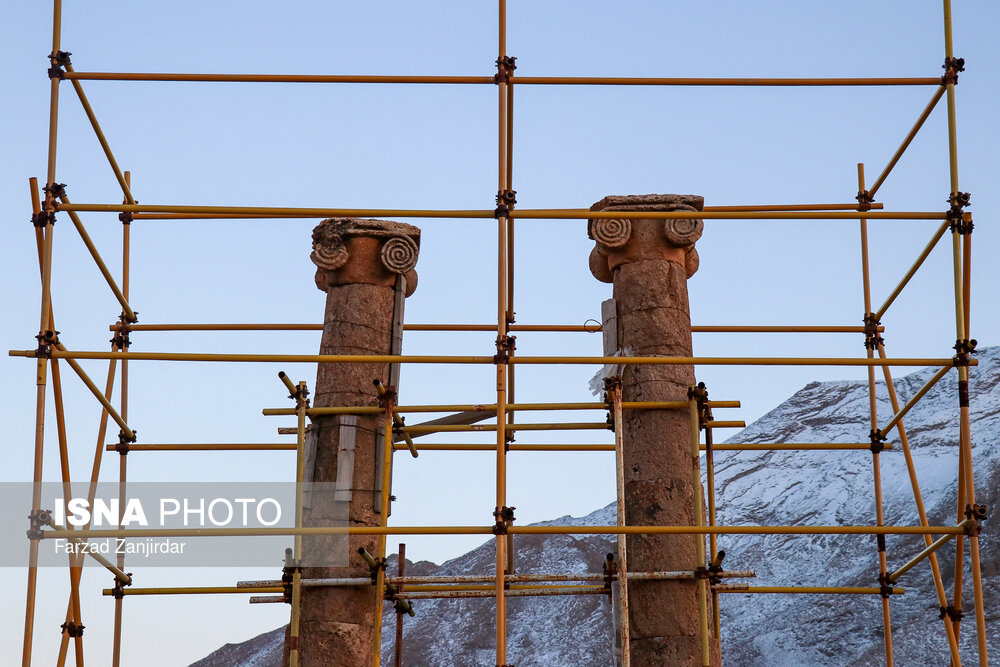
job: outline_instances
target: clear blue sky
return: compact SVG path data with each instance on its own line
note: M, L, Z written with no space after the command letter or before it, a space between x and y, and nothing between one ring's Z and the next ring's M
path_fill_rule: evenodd
M144 203L420 208L488 208L495 194L496 94L492 86L398 86L85 82L85 88L121 166L133 172L133 193ZM930 88L629 88L523 87L516 94L514 187L521 207L586 207L609 193L701 193L709 205L853 202L858 161L873 181L934 91ZM523 75L771 76L939 76L944 55L939 2L534 2L510 0L508 49ZM431 74L491 74L496 47L494 3L134 3L65 3L62 43L79 71ZM137 222L133 225L132 301L143 322L318 322L324 309L308 257L312 220ZM700 244L701 270L689 283L695 324L859 324L862 314L857 222L708 222ZM50 5L9 2L0 18L0 52L6 93L0 106L0 208L7 229L2 260L4 348L33 348L38 319L38 279L26 179L45 176ZM146 442L273 441L280 419L260 417L260 409L286 402L272 366L132 363L130 420ZM975 237L973 334L985 345L996 343L995 195L999 9L992 2L955 2L955 51L968 60L958 88L961 189L973 193ZM406 304L409 322L490 322L495 312L495 231L488 221L424 220L418 291ZM597 316L611 289L590 276L584 222L519 222L515 311L521 323L580 323ZM288 617L284 605L248 606L243 597L127 599L127 665L144 645L165 648L142 659L144 665L184 665L220 645L275 627ZM398 458L394 523L476 524L491 520L493 461L488 454L428 454ZM613 459L603 454L565 455L512 454L508 499L523 523L591 511L613 499ZM118 309L66 215L56 225L53 293L56 321L68 348L104 350ZM942 246L884 319L890 355L950 357L954 336L947 247ZM944 210L949 188L943 101L879 193L888 210ZM69 84L62 85L57 176L75 202L117 203L122 196ZM131 455L131 480L291 479L292 456L281 453ZM748 369L701 368L714 397L744 401L732 417L753 420L811 380L860 377L858 372L838 368ZM4 482L31 479L35 365L3 356ZM859 336L705 336L695 338L696 355L864 356ZM317 334L134 334L132 351L315 352ZM490 368L404 368L402 390L405 403L491 402L493 396ZM929 238L935 222L871 223L873 300L879 304ZM589 367L518 370L519 401L588 400ZM65 374L74 480L89 476L99 410L74 377ZM50 664L67 596L64 571L43 571L36 628L36 664ZM84 579L84 613L92 665L108 662L112 602L98 593L110 580L90 569ZM0 663L19 656L24 569L0 569L8 601L0 615ZM492 336L415 333L405 341L405 353L492 354ZM228 585L237 578L276 576L275 571L145 570L136 585ZM517 342L521 354L599 354L599 336L523 334ZM115 215L90 214L83 219L110 267L120 267L120 226ZM439 561L464 552L480 539L407 539L409 557ZM54 430L48 431L44 477L57 480ZM314 367L287 368L294 378L314 382ZM101 479L116 479L117 460L107 458ZM107 365L95 362L83 365L100 382ZM183 641L164 642L163 625ZM608 441L599 431L586 441Z

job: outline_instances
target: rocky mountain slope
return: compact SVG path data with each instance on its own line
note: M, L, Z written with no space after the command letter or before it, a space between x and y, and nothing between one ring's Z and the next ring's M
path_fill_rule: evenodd
M874 523L872 456L866 451L718 452L715 457L720 525L870 525ZM881 606L879 596L772 595L732 593L722 597L723 655L726 666L835 665L883 665ZM875 540L864 536L719 536L719 547L727 551L726 569L753 569L758 573L753 585L874 586L878 571ZM509 600L509 661L520 666L611 665L611 620L609 603L602 595ZM869 430L867 385L857 381L811 383L733 438L730 442L864 442ZM486 599L419 601L417 617L404 619L406 665L444 667L493 664L493 600ZM956 375L951 373L938 383L905 419L916 467L931 524L954 524L958 436ZM941 665L947 660L947 647L929 570L925 561L899 580L906 593L891 600L895 663L908 666ZM1000 491L1000 347L979 353L980 365L972 369L971 396L977 501L992 506ZM521 536L516 543L519 572L596 571L614 541L600 536ZM882 454L881 469L886 523L913 526L918 520L904 460L895 432L889 439L894 448ZM228 645L195 664L199 667L280 665L280 629L238 645ZM981 538L988 635L992 654L1000 650L1000 547L989 523ZM407 574L491 574L494 547L490 542L442 565L423 562L407 564ZM972 614L970 577L967 570L961 643L964 661L974 665L975 630ZM899 566L923 548L920 536L888 538L889 569ZM924 369L895 380L901 402L921 388L935 370ZM560 525L613 524L612 504L584 518L564 517L548 523ZM939 551L948 591L954 578L952 545ZM384 637L383 664L391 664L394 614L389 613ZM879 422L884 424L892 414L884 385L878 387Z

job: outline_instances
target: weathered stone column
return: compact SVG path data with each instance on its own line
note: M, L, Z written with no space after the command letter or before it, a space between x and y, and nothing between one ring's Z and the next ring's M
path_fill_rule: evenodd
M317 265L316 286L327 294L320 354L393 354L394 322L399 336L403 299L415 291L420 229L408 224L370 219L327 219L314 229L311 259ZM312 421L310 438L314 438L313 455L307 458L306 480L316 482L339 482L350 489L338 493L338 500L349 500L349 520L351 526L377 526L380 522L380 463L383 444L376 431L385 424L382 416L319 416ZM300 637L300 666L371 665L376 597L375 587L325 588L303 588ZM314 392L314 407L379 405L373 379L390 384L389 364L320 364ZM367 577L370 571L357 552L361 546L377 557L376 536L351 536L349 540L349 563L347 567L305 568L304 577ZM318 505L306 509L305 525L319 525L324 518Z
M618 349L630 348L633 356L692 356L690 313L686 281L697 271L699 260L693 243L702 235L703 222L693 215L703 209L703 197L689 195L608 196L590 208L594 211L692 211L691 219L594 219L588 225L589 236L597 242L590 256L590 268L596 279L613 284ZM624 411L623 445L626 523L630 525L695 525L694 460L691 453L689 414L687 410ZM634 667L658 665L701 666L697 585L694 581L636 581L627 584L631 662ZM690 571L706 565L695 556L698 537L690 535L636 536L626 537L629 571ZM694 367L678 365L625 365L622 380L624 401L657 401L688 400L688 387L695 383ZM711 639L713 665L719 665L718 641Z

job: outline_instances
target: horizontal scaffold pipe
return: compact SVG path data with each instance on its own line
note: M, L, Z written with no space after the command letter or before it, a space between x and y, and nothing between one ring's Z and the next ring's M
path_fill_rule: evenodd
M440 599L463 598L488 598L495 597L497 592L493 590L452 590L432 592L419 591L415 592L405 591L394 595L395 598L404 599ZM524 597L566 595L606 595L610 593L603 587L575 587L571 588L552 590L505 590L504 597Z
M609 406L601 402L578 402L574 403L509 403L505 406L508 411L546 411L607 410ZM441 405L402 405L395 409L401 413L477 412L497 410L497 404L443 404ZM381 414L385 409L375 406L333 406L306 409L306 415L355 414ZM637 401L621 403L624 409L646 410L665 409L689 409L689 401ZM297 414L295 408L272 408L261 411L264 416L289 415ZM742 406L739 401L709 401L708 406L714 408L738 408Z
M159 587L137 588L130 587L119 590L126 595L187 595L210 594L235 594L258 593L283 593L282 585L258 587L251 588L247 587ZM107 596L116 595L116 589L102 589L102 594Z
M276 217L382 217L415 218L495 219L495 210L485 209L363 209L304 207L224 206L191 205L100 204L58 204L57 210L117 213L213 213L243 215L264 214ZM779 220L855 220L863 218L869 220L889 219L896 220L945 220L948 214L944 211L909 211L897 212L875 211L698 211L697 217L703 219L735 220L742 219ZM691 211L591 211L587 209L558 209L520 209L510 212L509 217L515 219L559 220L564 219L685 219L692 216Z
M291 323L249 323L241 324L205 323L171 324L130 324L130 331L150 331L154 332L173 331L322 331L323 324ZM695 325L690 328L695 333L864 333L865 326L821 326L769 325ZM511 331L528 332L576 332L597 333L602 331L602 326L596 323L580 325L523 325L513 324L509 327ZM487 324L404 324L404 331L472 331L495 332L498 326ZM109 325L109 331L117 331L119 324ZM884 332L884 326L878 326L879 332Z
M135 73L113 72L76 72L63 74L63 78L70 80L139 81L180 82L250 82L273 83L377 83L400 84L494 84L493 76L446 76L424 75L321 75L289 74L216 74L194 73Z
M784 587L743 586L738 585L715 585L712 590L719 593L779 594L855 594L862 595L871 594L880 595L883 590L879 587L808 587L804 586ZM904 594L904 588L895 587L891 589L892 594Z
M603 85L626 86L785 86L800 87L823 86L904 86L941 85L941 77L834 77L816 78L678 77L592 77L570 76L512 76L507 83L527 85ZM74 80L135 81L158 82L290 83L372 83L397 84L496 84L494 76L430 75L345 75L202 73L156 73L75 71L65 73L62 78Z
M314 527L220 528L163 528L93 529L69 531L63 529L42 531L42 539L97 538L252 536L333 535L462 535L493 534L494 525L486 526L366 526L344 527L336 526ZM939 535L964 533L965 528L961 526L512 526L507 529L511 534L574 535L601 534L768 534L795 535L799 534L862 535Z
M140 352L69 351L56 350L51 352L52 358L104 360L123 359L131 361L189 361L220 362L298 363L379 363L456 364L496 364L494 356L372 355L239 354ZM521 356L508 359L510 364L597 365L617 364L634 365L725 365L794 366L946 366L954 366L953 358L898 358L890 359L844 358L752 357L572 357L565 356L550 357ZM9 356L36 358L37 350L9 350ZM972 358L968 363L973 366L978 365L978 360Z
M297 451L296 443L162 443L130 444L128 452L148 451ZM870 450L870 443L758 443L738 444L714 444L711 448L715 451L805 451ZM534 444L510 443L507 451L587 452L604 451L615 451L614 444ZM473 451L496 452L496 444L462 443L414 443L417 451ZM118 444L108 443L105 451L117 451ZM394 443L394 448L398 450L408 449L406 443ZM893 448L891 443L883 443L884 449L889 450ZM699 449L705 450L706 446L702 444Z
M384 583L395 585L429 584L495 583L496 579L494 575L456 575L452 576L409 576L399 577L387 576ZM589 573L561 574L516 574L504 576L504 581L512 583L525 582L551 582L606 581L609 577L606 573ZM693 579L699 577L696 571L653 571L651 572L627 572L628 580L652 580ZM336 578L302 579L302 585L315 587L366 586L372 585L370 577L356 577L352 578ZM281 586L281 580L251 580L237 582L237 587L242 588ZM755 572L748 570L736 570L713 573L720 578L752 578L756 576ZM610 575L611 580L617 579L617 575Z

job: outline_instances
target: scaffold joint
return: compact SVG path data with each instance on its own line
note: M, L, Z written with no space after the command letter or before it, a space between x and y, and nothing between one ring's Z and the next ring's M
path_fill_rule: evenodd
M516 203L516 191L504 189L499 190L495 198L497 206L494 212L494 218L505 218L509 216Z
M939 607L940 612L938 617L941 619L948 618L953 622L959 622L964 616L962 610L951 605Z
M979 536L982 531L982 527L979 522L986 519L988 514L986 506L981 504L967 504L964 513L967 519L971 520L965 527L965 534L968 536Z
M51 65L47 71L49 79L63 79L66 71L65 67L71 64L70 57L72 52L60 51L49 53L48 57Z
M497 338L496 343L497 354L493 358L493 364L508 363L512 354L516 349L516 336L502 335Z
M133 220L133 213L128 211L124 211L119 213L118 217L123 225L130 225ZM137 199L135 203L138 203Z
M26 533L29 540L38 540L43 538L41 527L52 525L52 510L38 509L32 511L27 517L30 522L30 528Z
M886 540L884 534L879 534L876 536L877 540L877 550L882 553L886 552Z
M377 559L373 556L363 547L359 547L357 551L369 568L372 585L376 585L377 583L378 574L386 569L386 558Z
M978 343L977 339L957 339L956 343L953 347L957 354L953 358L953 364L956 366L969 366L970 355L975 354L975 349Z
M411 601L404 599L395 599L393 606L396 613L402 615L404 613L412 617L416 615Z
M133 429L132 431L133 435L128 437L123 430L120 430L118 435L119 441L115 446L115 451L122 455L127 455L130 449L130 444L135 443L137 439L137 430Z
M868 190L862 190L857 194L855 198L858 202L857 210L863 212L871 210L872 206L873 198Z
M881 323L874 313L869 312L865 314L863 319L865 339L864 344L865 348L875 350L880 346L884 346L885 340L879 334L879 327Z
M373 385L378 393L378 402L380 407L385 408L388 406L390 399L394 404L397 397L397 393L395 387L385 385L377 378L373 380ZM292 394L291 398L296 398L296 396Z
M878 430L873 428L869 433L869 437L871 442L870 449L874 455L875 454L879 453L885 449L884 443L888 438Z
M512 524L515 520L514 511L517 507L511 507L503 506L494 508L493 514L495 521L492 531L494 535L506 535L508 531L508 526Z
M608 552L605 560L602 564L602 570L604 577L604 587L610 595L613 581L618 577L619 569L614 557L614 553Z
M129 335L131 330L129 324L124 315L122 315L116 327L117 334L109 341L113 344L120 350L126 350L131 344Z
M493 80L495 84L506 83L510 83L513 73L516 68L515 62L517 58L512 56L500 56L495 62L497 68L497 72L494 76Z
M884 598L889 598L893 593L893 588L892 583L889 578L889 574L886 572L879 574L878 581L880 588L880 596Z
M54 199L64 197L66 194L65 188L67 184L61 183L50 183L43 188L43 192L49 197Z
M112 596L116 599L123 599L124 595L124 586L128 586L132 585L132 573L128 572L129 581L124 583L117 577L115 577L112 589Z
M954 84L958 84L958 73L965 70L965 62L964 58L954 57L946 57L942 67L946 72L941 78L941 85Z
M54 211L47 211L43 210L38 213L32 214L31 219L32 225L39 228L43 228L50 224L55 224L55 215Z
M974 227L972 221L971 214L964 212L963 209L971 204L971 194L966 192L952 192L947 201L950 207L946 216L951 231L961 234L971 233Z
M696 400L698 413L699 429L703 430L712 418L711 410L708 405L708 401L709 395L706 386L704 382L700 382L695 386L688 387L688 398Z
M51 358L51 348L59 343L58 335L60 331L44 330L35 336L38 344L35 354L35 358Z
M64 632L66 634L70 637L74 638L83 636L85 626L81 624L77 625L74 621L69 621L64 623L60 626Z

